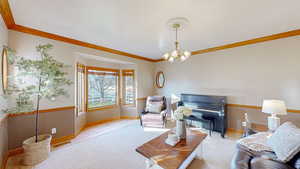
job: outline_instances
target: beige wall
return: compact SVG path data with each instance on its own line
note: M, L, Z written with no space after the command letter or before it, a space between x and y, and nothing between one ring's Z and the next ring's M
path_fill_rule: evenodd
M74 119L75 123L74 124L75 126L74 125L75 130L74 128L75 132L75 135L78 135L80 132L85 126L87 122L86 115L86 113L80 113L82 114L75 115L74 117L75 121Z
M73 81L75 81L75 64L79 61L92 66L98 66L114 68L133 68L136 70L137 98L144 97L154 94L154 86L153 88L154 80L153 75L155 71L155 64L151 62L136 59L87 48L39 37L14 31L9 31L9 46L17 51L17 55L24 56L31 58L38 58L37 54L35 50L36 45L50 43L55 47L50 53L59 61L71 66L67 71L69 72L69 78ZM46 113L41 116L43 122L40 123L41 131L48 133L52 127L57 127L57 137L78 133L80 130L86 123L113 118L121 116L121 109L119 106L117 109L83 113L78 116L73 112L62 113L52 112ZM9 132L10 148L14 148L21 145L22 140L28 137L32 136L33 126L34 128L33 116L20 116L9 119ZM74 84L68 88L70 96L69 98L59 97L54 101L41 100L41 109L45 109L58 107L73 106L75 105L75 86ZM93 59L92 61L81 56L82 54L87 55L103 57L104 58L117 60L123 63L131 63L131 65L121 64L112 64L102 61ZM135 115L137 111L135 107L132 111ZM45 121L48 118L53 120Z
M57 133L52 137L56 138L60 138L64 136L68 136L73 135L75 131L74 126L75 126L74 117L75 114L73 109L69 109L71 110L56 111L44 113L40 113L39 122L39 133L42 134L51 134L51 130L52 128L56 128L57 129ZM19 116L11 117L8 118L8 134L9 132L8 143L9 149L14 149L22 146L22 142L26 139L35 135L35 115L31 114L33 115L23 115Z
M8 130L7 121L7 117L2 115L1 113L0 116L0 168L3 163L3 160L8 150Z
M87 118L86 120L87 124L90 123L96 122L104 120L108 120L118 118L120 118L120 107L118 107L110 109L102 110L92 111L85 114L87 114L86 118Z
M7 129L8 131L7 124L7 120L6 115L3 114L2 109L5 109L7 106L7 101L2 96L3 94L2 87L1 85L0 94L0 167L1 167L3 160L4 157L7 152L8 148L8 136ZM0 54L2 54L2 49L3 45L7 45L8 41L8 31L3 20L1 16L0 18ZM2 69L1 66L3 64L0 64L0 69ZM2 85L2 82L1 83Z
M165 73L166 81L165 88L156 90L157 93L169 96L172 94L189 93L215 95L221 95L228 96L228 103L250 105L261 106L264 99L281 99L285 101L289 109L300 109L300 80L299 76L300 68L299 64L300 62L300 36L297 36L284 39L282 39L219 51L193 56L182 63L173 63L161 62L156 64L156 71L162 71ZM236 110L229 109L229 125L238 128L237 123L241 121L242 116L238 114L240 110ZM251 119L256 122L261 123L266 123L265 115L259 112L253 112L253 110L244 110L241 112L249 112ZM293 114L292 116L300 117L300 114Z
M58 60L72 66L69 70L70 71L69 78L74 80L75 76L75 64L78 58L78 53L82 53L90 55L97 56L114 59L122 61L130 62L136 65L138 86L137 87L137 97L144 97L153 94L154 90L153 85L153 76L155 69L155 64L151 62L140 60L101 51L78 46L69 44L54 40L43 38L14 31L9 31L9 46L17 50L17 54L21 56L27 56L31 58L38 57L35 50L35 46L42 44L50 43L54 45L54 49L50 53ZM74 93L75 88L73 84L73 86L69 87L70 99L66 99L62 97L53 102L48 102L46 101L42 103L42 108L49 108L65 106L71 106L75 104ZM98 62L101 64L101 61Z
M266 126L267 126L267 119L268 115L264 113L260 112L262 111L258 109L245 108L239 107L228 107L228 127L234 129L238 129L238 130L242 129L241 125L241 121L243 121L244 117L244 113L248 113L250 115L249 118L250 121L257 124L262 124ZM288 113L288 115L282 116L280 116L281 120L281 123L288 121L290 121L292 122L299 127L300 127L300 114L296 113Z

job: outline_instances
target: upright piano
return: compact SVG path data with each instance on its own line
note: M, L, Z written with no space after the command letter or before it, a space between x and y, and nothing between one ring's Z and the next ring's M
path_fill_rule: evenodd
M207 119L212 121L213 123L213 131L220 132L221 136L224 137L227 127L227 121L226 100L226 96L219 96L205 95L185 94L181 94L181 100L178 104L178 106L184 106L188 107L192 109L192 115L186 119L190 120L194 120L200 122L202 122ZM211 126L203 122L202 126L203 128L210 129Z

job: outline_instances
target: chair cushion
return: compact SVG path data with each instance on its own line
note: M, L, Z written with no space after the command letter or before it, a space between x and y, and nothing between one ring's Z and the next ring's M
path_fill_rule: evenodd
M300 129L290 122L286 122L277 128L273 135L269 138L267 142L270 147L272 148L279 160L283 162L287 162L293 158L300 150Z
M141 117L143 122L143 126L146 127L163 127L163 117L159 114L148 113L146 114Z

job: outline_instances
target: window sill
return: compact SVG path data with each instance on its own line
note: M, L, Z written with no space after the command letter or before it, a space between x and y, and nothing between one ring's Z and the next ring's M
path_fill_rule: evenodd
M106 106L91 108L86 111L88 112L92 112L102 110L112 109L117 108L117 105L108 105L110 106Z

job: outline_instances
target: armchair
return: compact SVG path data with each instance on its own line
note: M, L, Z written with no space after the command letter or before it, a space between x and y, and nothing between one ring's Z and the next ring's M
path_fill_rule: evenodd
M140 121L141 126L143 127L147 126L156 127L165 127L167 118L167 110L166 97L164 96L149 96L147 97L146 106L144 110L144 111L139 113Z

